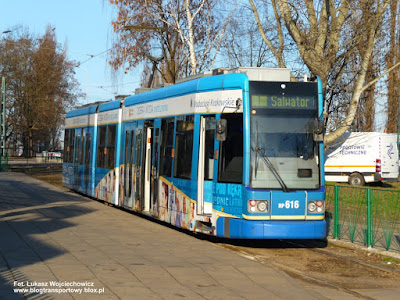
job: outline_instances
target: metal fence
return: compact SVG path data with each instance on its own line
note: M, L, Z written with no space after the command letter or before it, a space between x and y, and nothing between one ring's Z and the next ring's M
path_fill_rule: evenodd
M396 251L400 252L400 190L367 188L347 186L334 186L327 186L326 197L326 206L329 235L334 238L341 239L363 244L369 247L383 248L387 250Z
M6 155L4 157L0 152L0 172L4 171L8 171L8 153L4 154Z

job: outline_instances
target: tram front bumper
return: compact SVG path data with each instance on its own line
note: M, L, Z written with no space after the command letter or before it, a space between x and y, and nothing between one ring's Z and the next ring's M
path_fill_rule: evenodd
M222 237L238 239L325 239L327 234L326 221L324 220L311 220L307 221L303 220L259 220L261 221L221 217L219 217L217 221L217 226L216 235Z

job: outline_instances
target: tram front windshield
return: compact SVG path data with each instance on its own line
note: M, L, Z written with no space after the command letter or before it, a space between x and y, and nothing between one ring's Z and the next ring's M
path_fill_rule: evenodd
M251 126L250 130L251 152L251 188L281 189L285 191L307 189L316 189L320 188L319 154L317 144L314 140L313 132L315 121L318 117L318 91L316 83L304 83L290 82L286 83L268 82L250 82L250 110Z

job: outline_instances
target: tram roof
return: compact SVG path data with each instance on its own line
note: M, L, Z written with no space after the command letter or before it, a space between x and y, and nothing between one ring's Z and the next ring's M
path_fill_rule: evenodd
M107 102L102 104L100 104L99 108L99 112L110 111L110 110L119 109L121 106L121 101L123 100L119 99L121 100L116 100L111 102Z
M96 112L98 105L99 104L97 104L90 106L81 108L71 111L67 112L66 117L67 118L69 118L83 115L87 115L96 113Z
M239 73L234 74L228 74L204 77L166 87L154 90L141 94L127 97L124 102L124 106L126 107L142 103L154 101L168 98L177 97L189 94L205 92L216 90L223 90L240 89L247 90L247 86L246 83L248 78L245 74Z

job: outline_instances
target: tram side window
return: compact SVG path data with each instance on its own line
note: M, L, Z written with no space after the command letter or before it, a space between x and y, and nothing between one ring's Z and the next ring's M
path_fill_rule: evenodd
M91 149L91 135L92 134L88 133L86 135L86 142L85 159L85 165L88 166L90 165Z
M115 164L115 152L116 132L116 125L109 125L107 131L107 143L106 162L106 168L111 169L113 169Z
M216 125L215 116L207 116L206 119L205 145L204 158L204 179L207 180L213 180L214 155L214 144Z
M97 167L102 168L104 168L105 162L105 156L106 136L106 131L107 127L105 126L100 126L99 129L98 136L98 140L97 159Z
M187 179L191 179L192 156L193 146L194 119L194 118L193 115L177 117L176 135L175 148L175 154L174 177L179 178Z
M81 166L84 162L84 136L85 132L84 129L81 129L80 144L79 162L80 165L81 163Z
M221 117L227 120L227 137L225 141L220 144L220 151L218 179L219 182L242 183L243 163L243 114L226 114Z
M131 150L130 152L131 144L130 133L133 131L127 130L126 129L125 136L125 156L124 161L125 167L124 165L125 178L124 195L126 196L130 196L131 194L131 190L130 192L131 183L130 185L131 180L127 179L129 178L129 172L130 172L132 168L130 164L130 158Z
M69 148L68 161L69 163L73 163L74 146L75 144L75 129L71 129L70 131Z
M70 130L71 129L67 129L65 130L64 139L64 151L63 162L67 162L68 160L69 146Z
M74 164L79 164L80 162L79 158L80 156L81 151L82 133L82 129L76 129L75 131L76 135L75 139L74 154Z
M160 158L160 172L159 170L160 175L163 175L168 177L171 176L172 164L172 153L173 145L174 123L174 118L169 118L167 119L163 119L161 125L161 135Z

